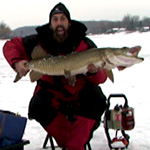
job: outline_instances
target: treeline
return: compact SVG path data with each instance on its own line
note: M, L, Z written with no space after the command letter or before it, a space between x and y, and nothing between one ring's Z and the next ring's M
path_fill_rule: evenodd
M123 17L122 21L81 21L87 26L88 30L87 33L90 34L97 34L108 33L112 33L117 31L119 31L115 29L125 30L130 32L137 31L141 31L146 28L147 32L148 31L150 30L150 17L145 17L142 19L141 20L139 16L135 16L127 15ZM17 35L16 33L14 29L13 32L4 22L0 22L0 39L12 38L10 37L15 36L24 36L27 31L27 28L29 29L30 27L21 27L21 29L17 31ZM31 30L29 33L35 32L33 27L32 25ZM14 32L15 32L15 34L13 34Z
M88 29L88 33L95 34L99 34L113 32L117 31L114 29L123 29L130 32L137 31L137 30L141 32L144 27L148 27L150 31L150 17L144 17L141 21L139 17L140 16L135 16L127 15L123 17L122 21L90 21L82 22L87 25Z

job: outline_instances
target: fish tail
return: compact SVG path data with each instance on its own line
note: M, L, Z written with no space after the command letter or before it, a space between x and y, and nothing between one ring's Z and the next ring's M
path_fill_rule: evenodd
M14 80L14 83L18 81L22 78L18 72Z

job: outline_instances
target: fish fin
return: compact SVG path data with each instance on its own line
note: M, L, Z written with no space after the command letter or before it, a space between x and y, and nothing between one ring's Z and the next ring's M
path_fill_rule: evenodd
M123 66L119 66L116 68L120 71L121 71L127 68L128 67Z
M74 86L76 81L76 76L70 76L68 79L68 81L69 85L70 85Z
M110 80L114 83L114 78L112 70L106 70L107 75Z
M35 46L32 52L31 57L32 59L36 59L41 58L47 56L47 54L42 47L38 45L39 46Z
M69 85L70 85L74 86L76 81L76 76L72 76L71 73L71 71L69 70L64 70L64 74L65 76L68 80Z
M22 78L18 72L14 80L14 83L18 81Z
M30 75L30 81L33 82L39 80L43 75L43 74L32 70L32 72L31 70L29 77Z

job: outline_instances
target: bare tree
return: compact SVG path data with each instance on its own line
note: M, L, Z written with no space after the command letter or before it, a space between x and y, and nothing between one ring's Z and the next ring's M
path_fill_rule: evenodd
M123 21L122 19L122 23L123 27L124 27L128 30L131 31L135 31L137 27L140 27L141 25L141 23L139 19L139 16L132 16L128 14L129 15L124 16Z
M142 21L143 22L143 26L146 26L150 27L150 17L144 17Z
M9 33L10 35L11 30L4 22L0 22L0 39L4 39L9 38Z

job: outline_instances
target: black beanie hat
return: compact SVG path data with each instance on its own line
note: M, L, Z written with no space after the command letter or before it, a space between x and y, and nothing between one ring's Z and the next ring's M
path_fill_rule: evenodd
M51 22L51 18L54 14L63 13L65 14L69 21L71 20L69 11L68 10L65 6L64 4L60 3L58 3L58 4L54 6L54 7L51 11L49 17L49 22Z

